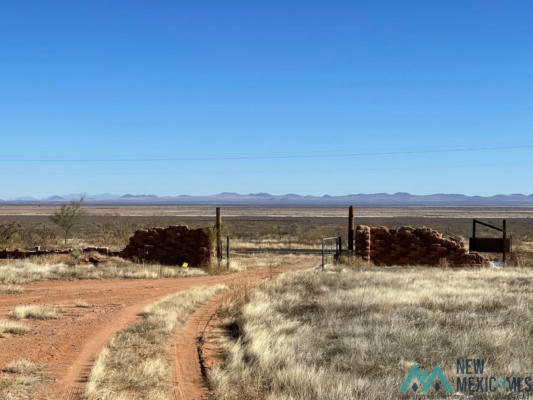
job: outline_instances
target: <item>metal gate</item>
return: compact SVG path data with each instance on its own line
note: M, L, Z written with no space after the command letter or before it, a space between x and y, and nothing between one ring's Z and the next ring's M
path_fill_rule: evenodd
M469 250L472 251L496 253L502 253L502 260L504 264L506 260L506 254L511 252L512 248L512 238L507 238L507 227L505 218L502 222L502 228L474 219L473 220L473 234L469 241ZM501 238L484 238L476 237L476 225L478 224L503 233Z
M336 237L328 237L322 239L322 270L324 270L325 266L334 262L338 258L341 253L342 249L342 240L340 236Z

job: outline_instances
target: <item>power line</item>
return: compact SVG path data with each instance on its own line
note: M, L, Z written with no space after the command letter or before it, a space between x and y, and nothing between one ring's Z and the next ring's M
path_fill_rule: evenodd
M363 152L349 152L343 153L337 152L331 153L318 151L305 153L287 153L277 152L257 154L219 155L212 155L175 157L117 158L22 158L0 158L0 162L34 162L67 163L106 163L110 162L114 163L127 162L158 162L191 161L258 160L281 159L310 159L333 158L348 158L382 156L407 155L449 153L494 151L499 150L528 149L533 148L533 144L518 144L516 145L508 145L488 146L478 147L474 146L464 147L454 147L430 149L418 150L401 150L385 151Z

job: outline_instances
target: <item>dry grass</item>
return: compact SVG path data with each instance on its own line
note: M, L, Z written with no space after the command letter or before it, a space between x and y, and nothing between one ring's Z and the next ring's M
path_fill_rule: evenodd
M488 269L386 268L367 267L347 268L339 266L323 273L313 270L287 273L265 283L249 294L249 301L243 306L241 301L226 305L221 315L229 334L225 343L226 363L208 373L215 399L267 399L271 400L306 399L350 399L373 400L396 399L400 397L399 388L414 363L429 371L438 362L447 376L456 377L455 360L461 358L482 358L486 360L486 374L497 376L528 376L533 369L533 270L529 268Z
M315 255L278 254L272 253L258 253L256 254L244 254L232 255L229 271L227 267L227 261L224 257L220 264L215 261L210 264L206 269L206 272L211 275L215 275L230 272L240 272L248 269L261 268L271 268L274 274L274 269L284 266L284 267L288 267L295 264L313 260L318 262L318 257Z
M201 305L217 294L227 290L226 286L221 285L206 287L199 287L167 297L156 303L145 308L142 314L143 321L118 333L101 353L93 366L86 389L85 393L81 398L90 400L113 399L148 399L155 400L171 398L169 393L172 388L171 368L165 357L169 341L184 324L191 314Z
M5 336L6 334L19 335L25 334L31 330L30 328L23 324L18 322L4 320L0 320L0 338Z
M24 290L22 287L15 285L0 285L0 294L20 294L24 292Z
M38 281L49 280L70 280L93 279L110 279L114 278L129 279L151 279L166 278L186 276L196 276L206 274L203 270L196 268L189 268L187 269L157 265L143 265L130 263L120 259L112 259L107 264L96 267L90 266L70 266L65 263L43 263L38 260L33 259L31 260L14 260L4 264L0 264L0 283L7 284L25 284Z
M15 374L22 374L27 375L35 373L39 371L40 367L26 360L19 360L9 364L4 368L4 372Z
M42 368L26 360L20 360L9 364L2 370L3 374L0 375L0 398L7 400L35 400L34 393L36 393L40 384L46 379Z
M20 320L21 319L33 319L37 320L58 319L61 315L63 311L60 308L54 307L51 308L42 306L34 305L21 305L23 306L18 306L12 311L8 314L9 318Z
M299 263L312 260L316 260L318 259L316 255L299 255L291 254L259 253L258 254L233 256L231 259L230 271L241 271L253 268L277 268L283 266L288 266ZM226 265L224 259L224 266Z
M75 304L75 307L80 308L91 308L91 305L84 300L77 300Z
M533 266L533 242L529 241L514 241L518 243L513 245L513 252L509 256L507 263L510 265L518 267L529 267Z
M262 238L255 240L234 240L230 245L236 249L266 249L270 248L293 249L321 249L321 243L313 243L301 242L298 237L293 236L289 237L284 236L280 238Z

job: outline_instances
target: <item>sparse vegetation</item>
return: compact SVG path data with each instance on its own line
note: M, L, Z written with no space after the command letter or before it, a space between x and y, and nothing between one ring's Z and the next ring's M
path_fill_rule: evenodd
M18 306L12 311L8 314L9 318L18 320L23 319L34 319L39 320L56 319L60 318L63 311L57 307L47 307L35 305L21 305L23 306Z
M69 260L65 261L64 257L60 258L52 256L49 257L35 257L30 259L12 260L0 264L0 294L11 294L20 293L24 290L17 285L46 280L72 280L95 279L110 279L114 278L127 279L147 279L170 278L186 276L201 276L207 273L212 274L227 272L227 266L225 258L220 265L215 261L205 269L195 268L183 268L176 266L164 266L156 264L136 264L117 257L104 260L98 267L69 264ZM265 254L249 255L236 256L232 258L230 271L234 272L252 268L261 268L265 267L274 268L284 265L295 263L315 256L308 256Z
M12 247L33 248L36 244L45 247L56 244L57 240L57 233L43 221L27 224L17 220L13 221L9 221L4 223L0 223L0 247L10 248Z
M273 269L289 265L308 260L317 259L317 256L313 255L278 254L272 253L258 253L260 254L247 255L245 254L232 257L231 262L230 271L237 272L252 268L268 268ZM223 263L223 268L226 269L226 259Z
M14 362L10 363L5 367L3 371L8 373L24 375L29 375L34 374L42 368L29 361L25 360L19 360Z
M312 270L287 273L265 283L249 294L249 300L243 305L242 298L227 304L220 313L229 335L225 342L226 362L209 373L214 399L254 400L259 399L353 399L370 400L397 399L400 385L414 363L430 370L437 362L449 376L455 375L455 359L460 358L482 358L486 360L488 375L527 376L533 369L533 276L530 269L520 268L500 270L489 269L391 268L362 267L350 268L337 266L323 273Z
M217 294L228 289L222 285L206 287L199 287L167 297L145 309L142 314L143 321L116 334L109 345L102 351L93 366L85 392L81 398L91 400L114 398L167 399L171 385L171 372L169 364L165 357L169 340L186 321L191 314L202 304Z
M134 264L118 258L111 259L102 264L97 267L76 265L70 266L61 260L45 259L41 261L37 258L22 260L11 260L7 263L0 263L0 282L7 284L25 284L38 281L49 280L106 279L116 278L129 279L150 279L165 278L185 276L196 276L206 274L203 270L196 268L190 268L186 269L166 266L145 264ZM50 261L53 263L46 263Z
M92 306L84 300L78 300L75 305L75 307L80 308L89 308Z
M30 328L23 324L15 321L0 320L0 338L5 336L6 334L19 335L25 334L31 330Z
M70 234L72 230L80 221L82 217L86 215L86 211L82 208L82 204L84 200L82 196L79 200L74 200L69 203L71 204L64 204L57 208L54 212L52 216L50 216L50 221L57 225L62 231L64 235L64 244L66 245Z
M26 360L20 360L10 363L5 367L0 375L0 398L7 400L35 400L35 394L38 390L39 386L47 379L42 367L34 364Z
M21 287L17 285L0 285L0 294L20 294L24 292L24 289Z
M233 248L242 247L269 247L267 246L302 248L310 247L318 249L322 237L346 235L346 220L347 210L343 208L278 208L274 207L267 211L234 207L229 210L223 209L223 220L226 231L231 237ZM214 217L204 216L168 215L176 213L175 209L165 211L152 207L102 209L92 206L87 206L92 214L97 212L103 215L87 215L81 218L69 243L70 247L81 247L86 245L105 246L121 250L127 243L129 237L138 229L157 226L186 225L192 228L205 228L213 223ZM461 238L465 242L471 233L472 216L479 217L484 214L490 214L490 210L482 210L471 208L463 208L439 210L398 208L394 209L381 208L371 211L375 216L359 216L356 209L356 223L373 226L385 225L393 228L401 226L429 226L449 237ZM25 215L25 210L23 206L16 208L21 215L0 215L0 226L15 223L8 240L3 240L0 233L0 247L15 247L30 248L39 243L43 248L52 248L58 246L63 232L60 227L51 224L47 215ZM531 218L520 217L508 219L508 227L513 236L514 245L524 241L533 241L531 230ZM192 215L201 215L207 212L213 212L212 208L201 208L190 211ZM499 215L505 215L505 210L500 209L494 212ZM479 234L493 234L480 228ZM230 212L236 216L226 216L225 212ZM139 216L125 215L129 213L134 213ZM483 218L489 223L492 218ZM54 212L49 207L47 213ZM512 209L513 216L518 214ZM370 214L365 211L361 214Z
M252 255L248 254L232 256L229 271L232 272L238 272L253 268L269 268L274 269L283 265L286 266L315 257L313 256L288 254L284 255L272 253L261 253ZM223 273L228 271L227 264L227 260L224 258L220 264L215 260L206 268L206 272L211 275Z

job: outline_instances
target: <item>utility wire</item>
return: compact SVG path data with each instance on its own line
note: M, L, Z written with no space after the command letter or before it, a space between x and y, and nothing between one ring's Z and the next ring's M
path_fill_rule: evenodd
M400 150L388 151L333 153L324 152L294 153L284 153L278 152L258 154L228 155L214 155L174 157L118 158L8 158L0 158L0 162L27 162L74 163L79 162L83 163L132 162L161 162L184 161L206 161L229 160L259 160L282 159L311 159L334 158L350 158L376 156L407 155L445 153L476 152L519 149L528 149L533 148L533 144L517 144L513 145L485 146L481 147L472 146L468 147L454 147L433 149L415 150Z

